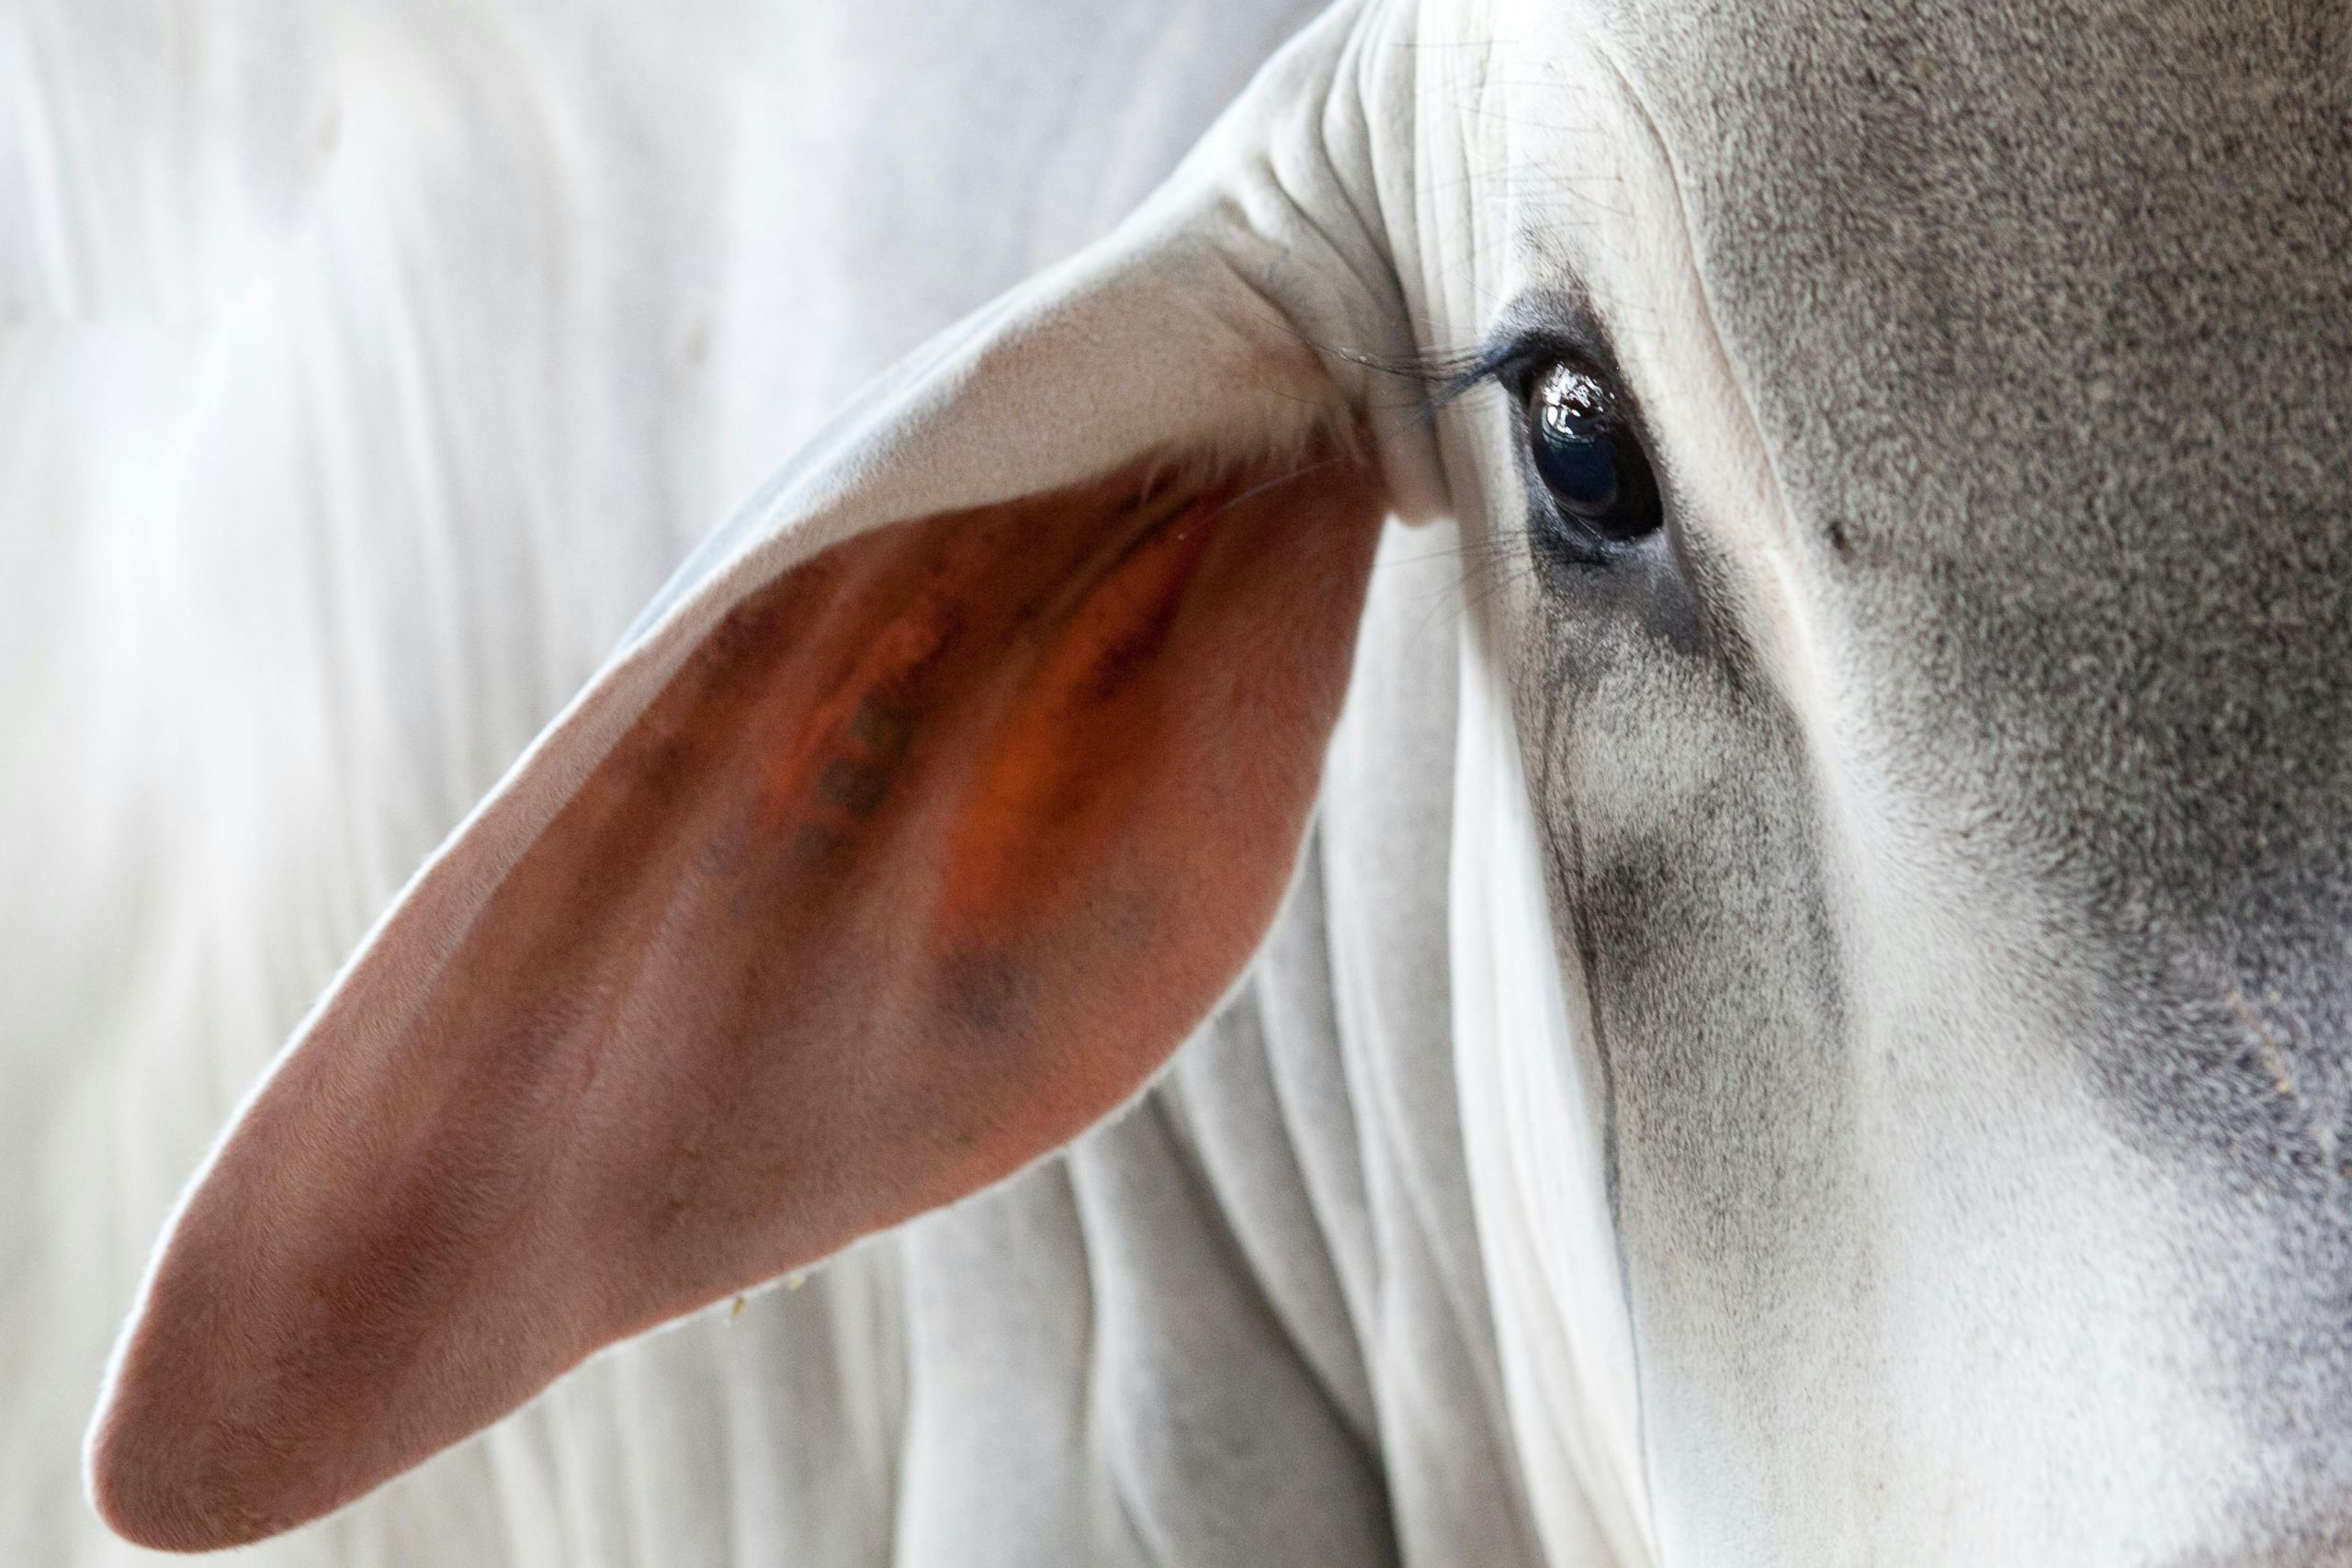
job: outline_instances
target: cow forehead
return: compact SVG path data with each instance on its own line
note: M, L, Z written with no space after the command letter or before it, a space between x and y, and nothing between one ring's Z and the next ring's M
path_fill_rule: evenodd
M2008 789L2042 768L2081 775L2085 736L2110 738L2103 801L2142 801L2141 819L2107 826L2142 839L2188 782L2266 812L2335 788L2352 715L2341 688L2341 636L2352 618L2352 6L2090 0L1955 6L1939 0L1623 0L1590 14L1668 159L1711 318L1751 408L1794 529L1836 541L1844 562L1821 578L1833 621L1918 726L1969 728L1973 755L1998 761ZM2219 836L2254 828L2206 815L2183 855L2227 850ZM2245 721L2218 739L2204 721L2218 712Z
M2032 487L2143 466L2145 438L2291 449L2342 432L2346 355L2352 334L2352 7L2334 2L2249 6L2107 0L1954 6L1937 0L1747 0L1732 5L1625 0L1604 26L1672 159L1718 324L1804 502L1862 511L1928 499L1889 480L1966 478L1973 491L2001 468ZM1978 507L1951 520L1999 527L2001 509Z

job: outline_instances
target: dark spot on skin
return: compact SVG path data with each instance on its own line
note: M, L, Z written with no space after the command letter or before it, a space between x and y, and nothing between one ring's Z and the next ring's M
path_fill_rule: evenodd
M870 817L888 792L891 775L882 768L861 765L846 759L837 759L828 764L819 779L819 793L822 799L861 819Z
M940 987L943 1010L975 1032L992 1034L1016 1031L1024 1026L1031 1010L1021 974L1010 959L998 955L967 953L949 959L943 967Z
M861 821L870 818L880 807L892 787L913 739L914 724L910 712L870 694L862 698L847 727L847 739L865 752L865 757L843 756L830 761L818 776L817 790L820 799Z
M914 732L911 714L870 694L864 698L853 717L850 729L852 737L872 750L876 766L887 767L903 758Z

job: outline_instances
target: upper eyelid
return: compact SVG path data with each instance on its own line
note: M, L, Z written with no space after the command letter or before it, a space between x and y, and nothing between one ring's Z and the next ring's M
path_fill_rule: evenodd
M1448 372L1430 402L1437 410L1488 382L1510 385L1515 373L1549 361L1566 362L1584 368L1612 391L1624 384L1607 334L1585 303L1546 293L1521 298L1505 308L1467 361L1445 367Z
M1510 341L1493 346L1451 378L1430 400L1432 408L1442 408L1483 385L1492 382L1521 400L1530 394L1535 375L1555 366L1565 367L1592 383L1601 395L1606 407L1622 417L1623 399L1613 375L1580 349L1545 338Z
M1482 347L1466 365L1451 368L1430 399L1431 409L1442 409L1488 382L1500 382L1509 371L1525 363L1526 352L1513 342Z
M1434 408L1442 408L1484 385L1492 383L1520 389L1511 384L1523 378L1525 372L1555 363L1566 363L1586 370L1606 382L1606 374L1576 345L1565 344L1549 334L1512 333L1480 349L1467 364L1453 369L1430 400Z

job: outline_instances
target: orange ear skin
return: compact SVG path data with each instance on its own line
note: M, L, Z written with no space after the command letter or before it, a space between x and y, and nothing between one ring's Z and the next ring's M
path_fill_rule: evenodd
M1290 877L1342 694L1383 507L1365 470L1328 452L1295 473L1193 483L1136 469L1084 489L900 525L854 538L752 594L726 617L503 880L446 961L421 977L369 985L366 961L260 1095L179 1218L127 1346L92 1451L96 1501L116 1530L148 1546L193 1551L251 1541L322 1515L509 1412L598 1348L836 1252L852 1241L996 1181L1069 1139L1136 1092L1250 961ZM402 950L397 915L370 954ZM434 874L465 875L462 840Z

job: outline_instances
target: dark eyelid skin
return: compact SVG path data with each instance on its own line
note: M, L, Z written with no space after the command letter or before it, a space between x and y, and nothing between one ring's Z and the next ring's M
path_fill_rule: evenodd
M1433 400L1441 407L1488 382L1501 386L1515 397L1524 397L1534 372L1556 361L1591 372L1611 397L1629 424L1638 431L1642 423L1606 330L1585 300L1544 290L1517 298L1499 313L1478 350L1441 389Z

